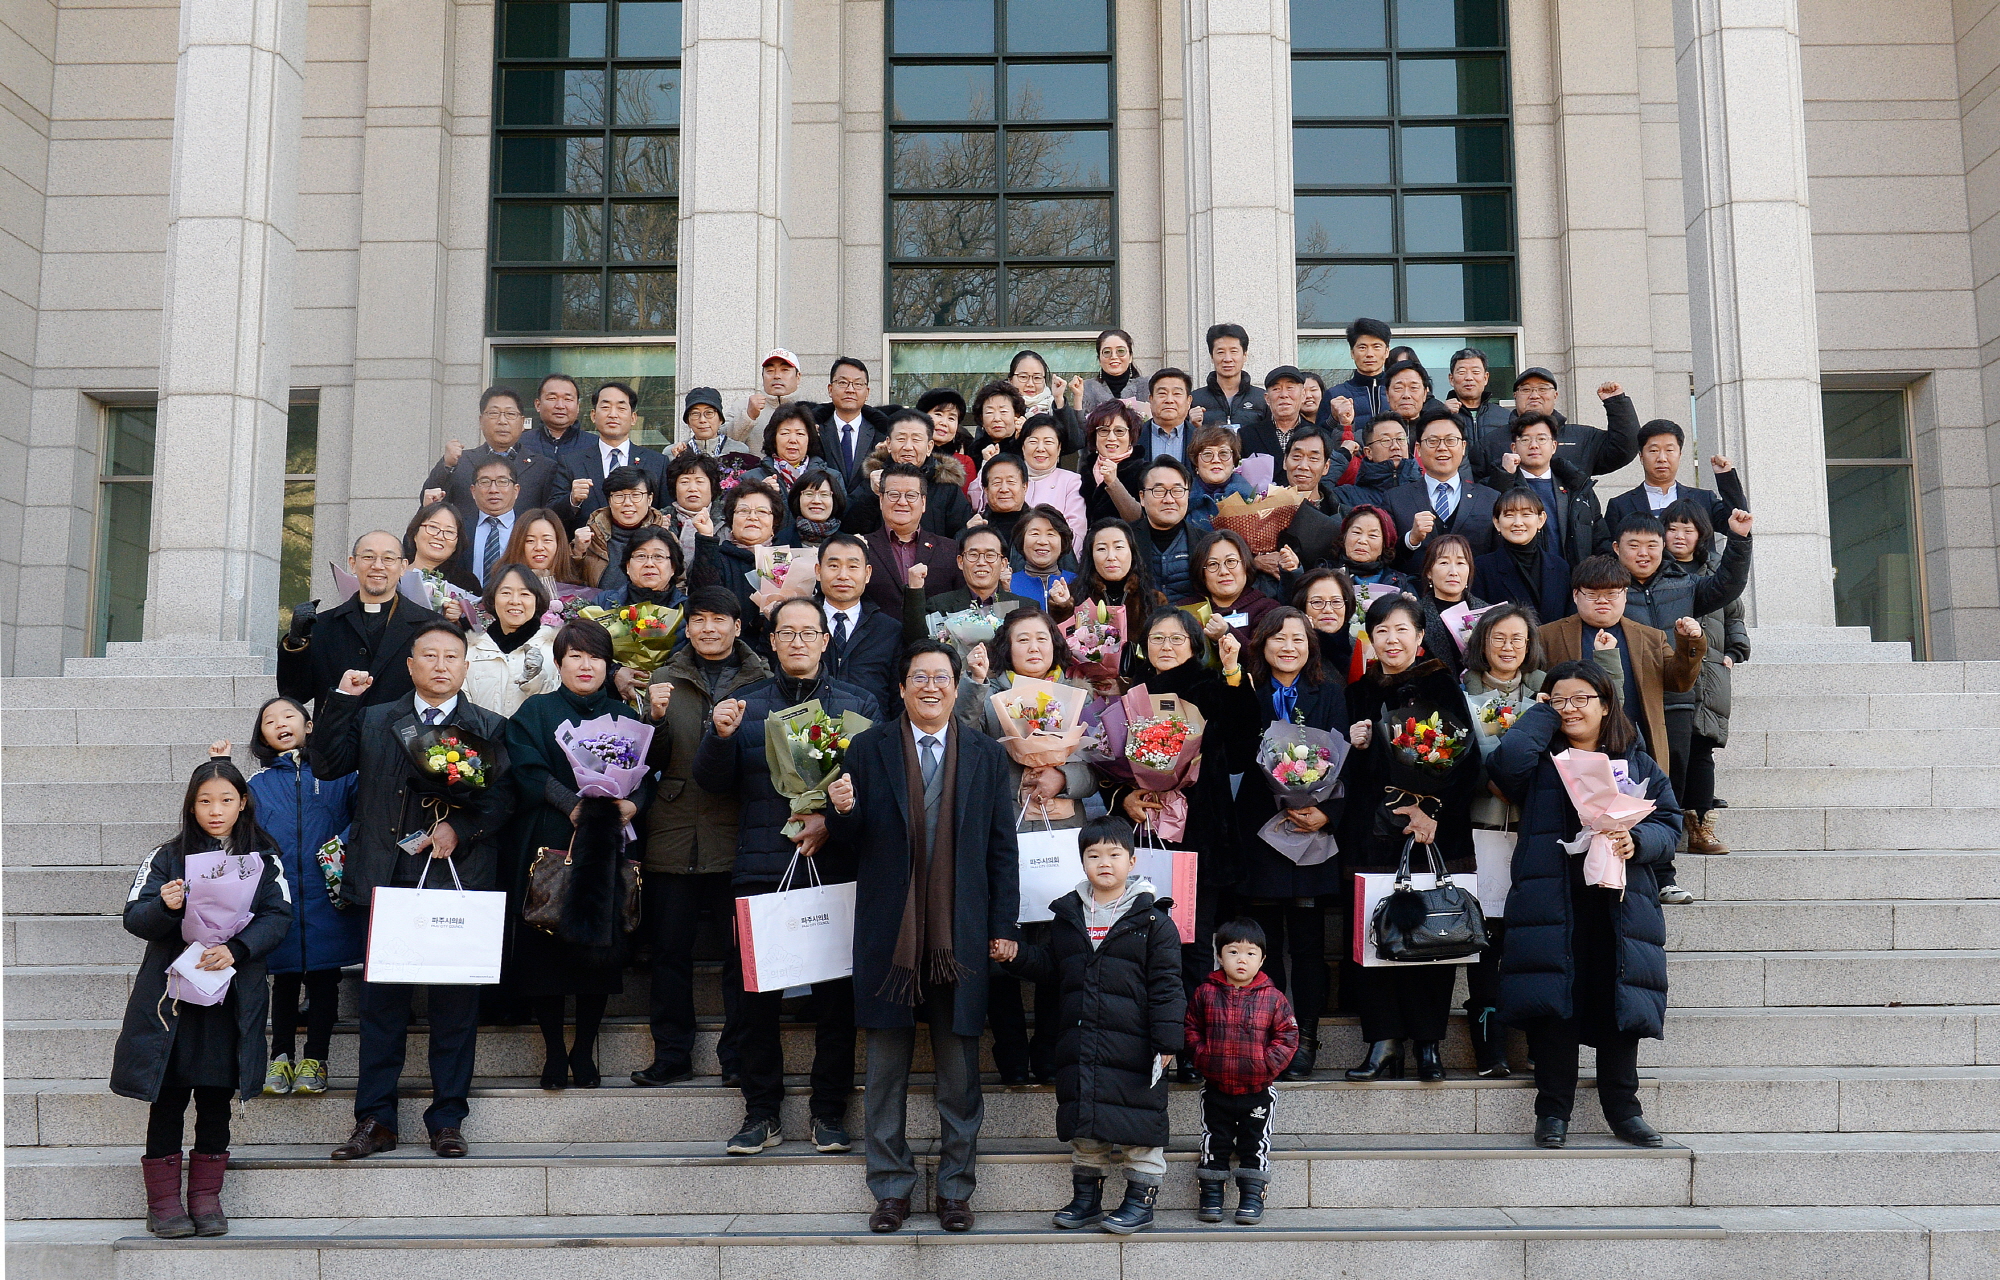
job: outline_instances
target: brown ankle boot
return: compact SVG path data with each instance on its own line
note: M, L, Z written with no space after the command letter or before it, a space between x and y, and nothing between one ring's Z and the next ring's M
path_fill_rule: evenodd
M1709 856L1727 855L1731 851L1717 836L1714 826L1714 811L1693 815L1688 827L1688 853Z
M147 1230L160 1238L175 1239L193 1236L197 1229L183 1206L181 1186L182 1156L178 1152L169 1156L142 1158L142 1167L147 1196Z

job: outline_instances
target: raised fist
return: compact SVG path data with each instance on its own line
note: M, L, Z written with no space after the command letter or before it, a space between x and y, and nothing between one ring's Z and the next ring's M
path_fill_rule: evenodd
M1413 545L1420 545L1435 529L1437 522L1435 512L1428 510L1423 510L1416 513L1413 520L1412 539Z
M662 681L649 685L649 695L651 719L660 720L667 712L674 687L670 682Z
M1701 623L1691 616L1678 619L1675 624L1675 631L1680 636L1692 638L1702 635Z
M1730 532L1738 536L1745 537L1751 536L1754 518L1751 512L1738 509L1733 511L1727 522L1727 526Z
M1708 459L1711 472L1717 474L1726 474L1734 469L1733 462L1725 456L1717 455Z
M908 572L907 581L909 588L921 591L926 586L928 571L928 565L919 562L913 564Z
M1353 400L1346 396L1335 397L1331 402L1331 407L1339 423L1344 427L1353 425L1355 417L1355 406Z
M1219 655L1223 669L1227 671L1240 669L1241 644L1231 631L1225 631L1216 641Z
M769 402L763 392L754 392L749 396L747 416L753 419L760 418Z
M855 806L855 789L850 775L843 773L827 788L828 799L837 813L845 814L852 811Z
M740 699L728 699L716 704L712 714L712 723L718 737L725 739L731 737L742 721L746 708L745 702Z
M337 692L358 697L373 685L374 678L368 671L351 669L344 673L337 687Z
M447 468L455 468L461 459L464 451L464 446L461 440L454 438L448 441L444 450L443 459Z
M1607 381L1597 387L1597 393L1601 401L1607 400L1622 393L1622 388L1620 384L1614 381Z
M441 488L428 488L422 491L420 501L421 505L427 506L444 500L447 492Z
M570 491L570 501L572 506L579 505L587 500L591 491L592 481L587 478L575 478L572 483Z
M967 678L978 684L984 684L990 676L991 662L986 642L981 642L972 646L967 655L964 668Z
M1614 650L1617 646L1617 641L1614 635L1608 630L1600 630L1595 633L1593 645L1596 651Z

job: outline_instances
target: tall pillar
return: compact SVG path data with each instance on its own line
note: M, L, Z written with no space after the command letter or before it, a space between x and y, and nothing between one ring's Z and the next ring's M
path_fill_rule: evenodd
M1751 615L1756 626L1791 633L1834 626L1834 613L1820 390L1815 287L1797 7L1795 0L1676 0L1676 45L1695 391L1704 436L1719 428L1723 451L1738 463L1757 512Z
M182 0L174 123L145 642L161 653L271 654L275 649L287 409L289 397L295 211L306 17L306 0Z
M1289 0L1186 0L1185 91L1186 180L1189 258L1188 351L1205 370L1205 330L1216 322L1241 323L1251 334L1250 370L1257 372L1296 360L1297 311L1294 245Z
M678 236L677 384L682 390L703 385L719 388L731 416L758 384L757 362L772 347L787 346L780 322L780 283L789 248L781 196L791 133L791 72L786 50L786 7L781 0L703 0L684 6L680 205Z

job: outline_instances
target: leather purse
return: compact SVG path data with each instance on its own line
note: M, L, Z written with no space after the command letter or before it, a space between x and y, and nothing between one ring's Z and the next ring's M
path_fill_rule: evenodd
M548 934L556 935L560 929L564 905L569 893L573 864L568 850L540 847L530 866L523 900L522 921ZM638 862L622 859L620 874L623 898L619 924L620 932L628 935L637 930L640 922L642 874Z
M1415 840L1405 839L1394 889L1377 906L1372 919L1378 958L1394 962L1453 960L1475 955L1488 946L1484 916L1475 893L1457 885L1446 871L1434 845L1425 845L1436 887L1419 890L1412 884L1410 863Z

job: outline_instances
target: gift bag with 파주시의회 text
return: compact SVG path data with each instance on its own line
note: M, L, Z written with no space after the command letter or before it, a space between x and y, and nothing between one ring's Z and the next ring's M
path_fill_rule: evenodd
M367 982L439 985L488 985L499 981L506 910L505 892L423 887L429 871L428 860L417 888L376 887L371 901L364 976ZM455 886L458 882L455 866L451 868Z
M808 887L790 888L802 858L795 854L776 892L736 898L737 924L745 991L757 992L775 991L852 976L856 884L849 882L827 885L818 883L818 871L811 858L804 859L814 883Z

